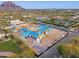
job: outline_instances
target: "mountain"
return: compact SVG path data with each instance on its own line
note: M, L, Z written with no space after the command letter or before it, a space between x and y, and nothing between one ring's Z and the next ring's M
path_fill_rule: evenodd
M22 11L25 9L17 5L10 1L6 1L8 2L3 2L0 6L0 10L4 10L13 11L19 11L17 10Z

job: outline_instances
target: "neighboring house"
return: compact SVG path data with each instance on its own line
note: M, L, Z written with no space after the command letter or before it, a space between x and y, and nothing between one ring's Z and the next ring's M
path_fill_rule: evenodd
M71 27L70 26L70 30L75 31L79 31L79 23L76 24Z
M25 18L27 18L29 16L25 15L21 15Z
M6 36L5 35L4 33L0 33L0 39L4 39L2 38Z
M12 26L18 27L17 26L19 25L25 23L21 21L17 19L18 20L13 20L10 22Z
M79 19L79 15L75 15L77 16L71 17L74 19Z
M72 31L79 31L79 27L75 27L73 28L69 29Z
M38 16L37 19L38 20L44 20L42 19L46 20L50 20L51 19L47 16L43 17L42 16Z

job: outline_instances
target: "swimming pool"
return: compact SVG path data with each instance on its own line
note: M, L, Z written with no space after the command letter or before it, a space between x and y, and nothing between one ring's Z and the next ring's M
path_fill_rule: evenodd
M51 29L52 28L44 24L41 24L37 27L39 28L35 28L38 29L38 32L35 32L30 30L26 28L21 28L20 31L21 36L23 36L25 38L29 37L33 37L33 38L37 39L39 35L40 35L44 32L46 31L50 31Z

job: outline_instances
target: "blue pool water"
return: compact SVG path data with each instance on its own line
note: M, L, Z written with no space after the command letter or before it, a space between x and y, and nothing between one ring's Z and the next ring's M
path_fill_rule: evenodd
M39 32L35 32L30 30L26 28L21 28L20 30L20 34L24 37L29 37L30 36L36 39L36 37L37 39L39 35L40 35L47 30L51 30L51 27L48 26L44 24L40 24L38 28L37 27L38 31Z
M33 38L37 38L38 37L38 33L30 30L26 28L22 28L20 29L20 33L23 37L27 37L32 36Z

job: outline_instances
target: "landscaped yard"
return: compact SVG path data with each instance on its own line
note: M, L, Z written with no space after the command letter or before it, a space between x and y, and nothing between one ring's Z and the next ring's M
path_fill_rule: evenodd
M18 40L18 38L16 38L12 37L14 38L10 37L11 40L5 42L1 42L0 45L0 52L12 52L16 54L16 56L13 55L9 56L9 57L13 56L11 57L24 57L22 58L27 57L29 58L30 57L35 57L35 55L33 51L29 48L28 48L26 44L23 44L25 43L21 40Z
M11 40L3 43L0 43L0 51L11 51L17 53L18 53L22 50L19 48L20 47L16 45L18 44L14 44Z

